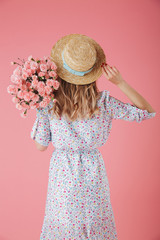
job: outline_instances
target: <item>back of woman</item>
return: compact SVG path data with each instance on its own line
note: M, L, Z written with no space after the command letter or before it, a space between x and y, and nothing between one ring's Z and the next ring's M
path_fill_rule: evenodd
M105 55L99 44L84 35L72 34L64 37L57 42L53 47L51 56L58 66L60 87L56 90L54 95L56 102L51 101L47 107L37 109L37 117L34 123L31 133L31 138L35 140L38 147L46 150L50 142L53 144L54 148L50 162L48 188L44 220L41 232L40 239L48 239L52 240L59 239L89 239L91 240L96 239L100 240L108 239L112 240L118 239L113 211L110 199L110 189L103 158L98 148L105 144L110 134L113 119L120 119L128 121L135 121L139 123L144 120L154 117L156 113L142 96L138 98L135 90L131 92L131 87L124 81L116 68L111 68L101 67L102 62L105 62ZM130 89L130 97L135 100L132 105L129 103L124 103L118 99L110 95L108 90L99 91L96 84L96 80L103 74L115 84L121 88L124 92ZM140 103L146 104L146 109L139 108L135 103Z

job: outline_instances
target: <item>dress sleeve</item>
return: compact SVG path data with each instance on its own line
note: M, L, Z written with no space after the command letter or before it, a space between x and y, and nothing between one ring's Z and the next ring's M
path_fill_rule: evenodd
M122 119L128 121L135 121L139 123L144 120L151 119L149 118L155 117L156 113L156 112L149 113L147 110L143 110L137 107L132 105L129 103L125 103L114 97L110 95L109 91L105 90L104 89L105 97L105 108L107 115L108 115L113 119Z
M40 144L44 146L48 146L51 140L51 134L50 123L48 115L48 112L50 104L43 108L36 109L36 119L33 125L30 135L32 139L37 141Z

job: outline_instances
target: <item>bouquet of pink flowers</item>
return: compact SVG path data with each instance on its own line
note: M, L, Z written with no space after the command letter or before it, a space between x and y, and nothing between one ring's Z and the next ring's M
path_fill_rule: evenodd
M57 67L55 63L49 57L37 58L34 59L31 54L31 56L29 56L27 61L21 60L23 64L22 65L16 62L11 62L11 64L18 64L17 68L13 72L11 76L11 80L14 84L8 86L7 91L9 94L13 95L12 101L16 104L16 108L23 111L20 116L25 118L27 114L27 110L41 107L45 107L49 104L51 100L56 101L54 98L54 90L57 90L59 87L59 82L56 80L58 76L56 72Z

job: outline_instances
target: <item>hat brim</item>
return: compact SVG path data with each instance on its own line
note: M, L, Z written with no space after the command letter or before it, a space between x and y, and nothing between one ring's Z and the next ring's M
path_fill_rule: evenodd
M81 85L88 84L93 82L100 78L103 73L102 71L101 64L104 62L106 62L106 58L103 50L99 44L96 41L89 37L85 35L79 34L71 34L64 36L55 43L51 50L51 59L57 66L57 73L59 77L66 81L70 83ZM74 74L71 73L63 67L63 65L62 52L65 46L68 42L71 39L76 38L79 37L83 39L87 39L90 43L94 45L97 54L96 61L95 65L91 72L88 73L83 76L78 76Z

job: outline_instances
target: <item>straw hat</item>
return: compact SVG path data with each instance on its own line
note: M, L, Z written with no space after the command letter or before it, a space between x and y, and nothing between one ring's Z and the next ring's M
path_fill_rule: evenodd
M56 42L51 51L51 60L54 61L57 66L57 73L59 77L68 82L74 84L82 85L91 83L97 80L103 73L101 67L101 63L106 62L106 58L103 50L99 44L94 40L86 35L78 34L71 34L64 36Z

